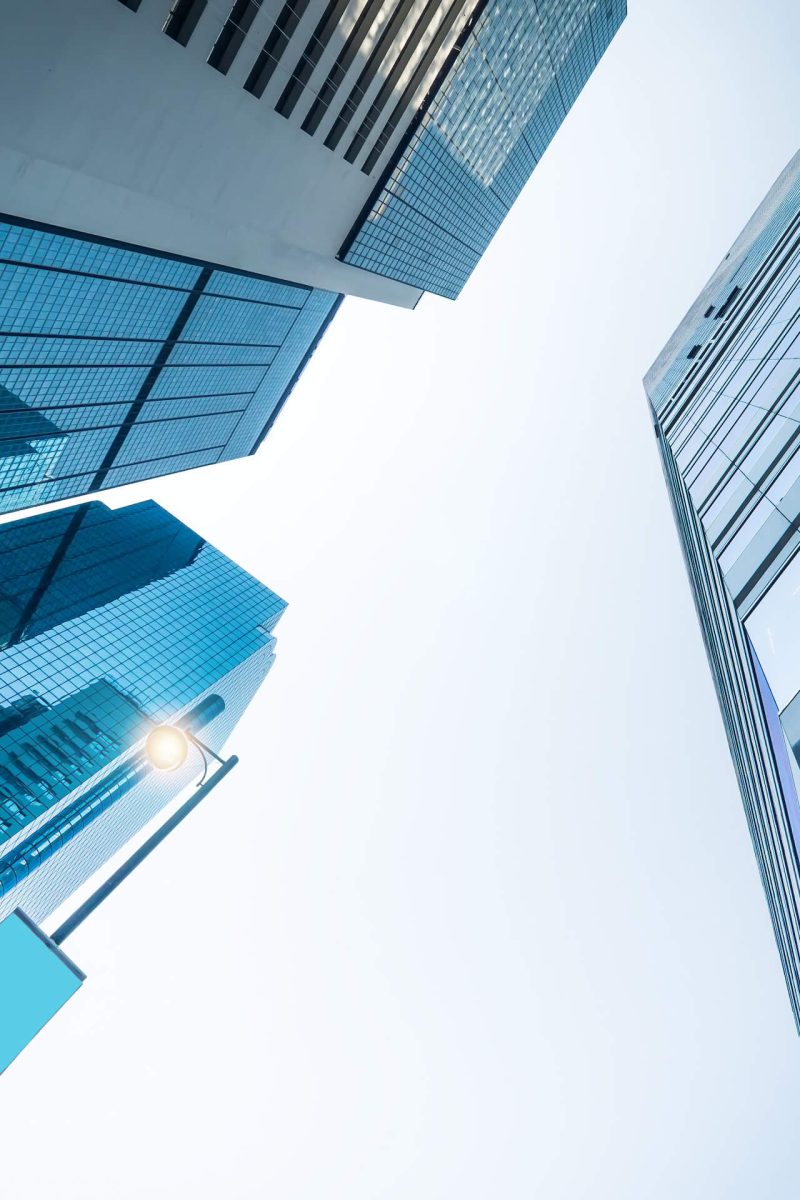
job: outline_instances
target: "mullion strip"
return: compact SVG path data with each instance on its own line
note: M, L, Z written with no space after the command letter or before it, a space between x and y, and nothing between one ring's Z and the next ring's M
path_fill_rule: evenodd
M81 429L64 431L67 437L73 434L103 432L112 429L122 429L129 430L133 425L140 426L163 424L176 421L188 423L195 420L219 416L240 415L247 411L249 404L245 407L171 416L164 416L156 415L150 418L138 419L126 417L122 422L112 422L108 424L99 424ZM0 438L0 443L19 441L17 438ZM258 388L254 388L252 393L248 393L251 400ZM29 442L37 440L34 436L24 439ZM183 400L183 397L176 397L172 402Z
M41 414L49 413L62 415L72 410L82 411L94 408L105 408L128 404L127 399L108 399L104 400L80 402L61 404L42 404L33 409L8 409L2 415L15 415L31 411ZM177 400L204 399L211 399L232 396L252 396L254 389L240 389L232 392L194 393L186 395L168 395L149 398L148 403L164 403ZM67 436L71 433L87 431L95 427L87 426L85 430L78 429L63 431ZM32 440L31 434L24 440ZM51 435L35 435L47 437Z
M212 268L203 268L192 291L187 298L170 331L169 344L165 344L143 382L137 395L130 407L125 422L114 439L93 479L89 490L96 490L102 487L104 481L128 435L130 426L134 423L159 378L172 350L172 345L180 336L195 308L212 274Z
M142 344L163 344L170 339L124 336L126 335L106 335L58 333L18 330L0 330L0 337L60 340L111 342ZM181 341L181 345L203 345L269 348L279 348L280 344L211 340L187 339ZM247 301L236 301L246 303Z
M68 550L79 530L88 511L87 507L83 506L75 512L61 538L59 545L42 574L39 583L29 599L6 645L11 646L22 640L26 631L65 557Z
M2 362L0 366L0 370L39 370L48 371L71 370L125 370L142 369L151 364L145 362L77 363L54 362L50 363L14 363ZM169 363L170 369L234 369L270 366L273 359L268 362L216 362L210 361ZM171 350L176 343L170 341L163 344ZM3 416L10 412L24 410L4 409Z

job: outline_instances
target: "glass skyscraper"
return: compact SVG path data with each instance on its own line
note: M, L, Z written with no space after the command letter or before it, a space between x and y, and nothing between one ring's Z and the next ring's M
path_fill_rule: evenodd
M374 193L364 220L359 221L340 252L345 262L453 299L458 295L626 16L626 0L492 0L478 5L420 111L397 158ZM368 173L378 161L389 134L384 132L366 157L362 169Z
M6 12L0 51L0 212L200 262L412 308L425 290L456 297L627 15L625 0L280 0L238 0L217 6L204 0L99 0L27 0ZM232 296L217 277L203 290ZM207 448L228 441L224 431Z
M165 522L162 511L154 505L138 504L112 512L100 504L86 504L34 516L0 526L0 649L48 630L193 562L204 543L200 537L176 521Z
M800 549L800 153L787 167L733 246L646 377L645 383L698 613L795 1017L800 1027Z
M259 447L342 297L334 293L238 273L17 223L0 223L0 512L7 512L251 454Z
M182 768L167 774L154 771L143 751L143 741L156 723L177 724L196 732L218 752L275 660L273 630L286 604L276 595L154 503L145 502L114 511L96 502L0 525L0 581L5 643L0 651L0 920L18 906L37 922L46 917L200 772L194 751Z

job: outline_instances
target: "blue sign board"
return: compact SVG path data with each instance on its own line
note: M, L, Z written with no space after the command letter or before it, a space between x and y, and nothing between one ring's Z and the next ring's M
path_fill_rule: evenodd
M19 908L0 922L0 1073L4 1070L80 986L85 976L59 949Z

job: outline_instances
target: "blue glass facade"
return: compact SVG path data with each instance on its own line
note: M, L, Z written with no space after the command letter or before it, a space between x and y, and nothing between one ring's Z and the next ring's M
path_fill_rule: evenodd
M0 513L247 455L258 447L342 298L334 293L224 270L6 221L0 224Z
M273 629L285 606L281 599L151 501L112 512L97 502L0 526L0 561L4 586L11 596L41 594L41 615L26 626L24 636L9 640L0 652L0 917L20 906L37 921L45 917L200 771L193 754L182 768L166 776L153 771L141 747L154 722L185 723L218 751L274 661ZM56 548L61 567L43 579L41 544ZM121 563L107 548L115 543L131 548L130 562Z
M800 1025L800 505L800 154L788 167L730 251L648 375L645 384L710 663L796 1021Z
M423 113L392 170L375 195L365 219L360 220L341 253L345 262L450 298L456 298L627 14L624 0L493 0L482 8L423 109ZM382 151L380 140L362 168L369 172Z
M177 522L165 522L159 509L151 505L137 505L113 512L97 503L46 513L0 527L0 648L36 635L191 563L204 544L200 537Z

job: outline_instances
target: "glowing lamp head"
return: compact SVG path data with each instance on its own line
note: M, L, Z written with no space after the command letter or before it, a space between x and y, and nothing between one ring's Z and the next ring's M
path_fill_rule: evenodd
M151 763L156 769L164 771L174 771L185 762L188 754L188 740L184 732L175 726L165 725L158 725L148 734L145 744L145 751Z

